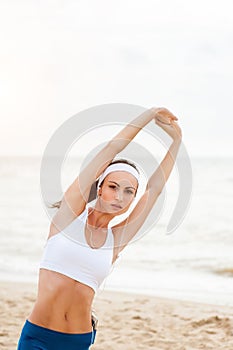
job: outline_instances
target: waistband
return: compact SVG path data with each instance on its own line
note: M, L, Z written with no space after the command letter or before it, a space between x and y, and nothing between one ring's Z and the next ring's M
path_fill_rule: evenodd
M68 350L79 349L84 350L89 349L89 346L94 343L96 333L96 329L90 332L84 333L67 333L54 330L43 327L30 322L31 321L27 320L26 321L23 328L21 337L25 339L25 336L29 335L33 342L42 342L46 349L57 350L64 349Z
M68 336L68 337L72 336L74 337L87 336L91 335L93 332L93 331L85 333L67 333L54 330L38 325L33 323L28 320L26 320L25 324L33 333L33 331L37 332L39 331L44 332L49 334L53 334L57 336L61 335L62 336Z

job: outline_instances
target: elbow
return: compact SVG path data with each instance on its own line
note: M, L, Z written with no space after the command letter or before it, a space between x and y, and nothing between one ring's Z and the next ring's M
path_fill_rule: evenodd
M159 197L162 192L162 189L159 189L155 188L154 190L154 194L156 194L156 197Z
M154 185L152 185L148 183L147 186L146 191L150 192L151 193L156 194L158 196L162 193L163 187L164 186L159 186L158 184Z
M109 141L106 146L108 150L114 154L114 155L120 153L124 148L124 141L126 140L117 139L113 139Z
M155 186L151 186L147 185L146 191L151 194L154 196L152 197L157 197L155 198L159 197L162 192L163 188Z

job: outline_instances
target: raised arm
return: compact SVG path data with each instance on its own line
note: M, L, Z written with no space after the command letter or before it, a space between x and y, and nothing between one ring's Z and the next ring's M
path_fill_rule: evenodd
M152 208L163 189L169 177L174 166L175 162L182 139L182 132L173 115L168 110L164 109L161 112L155 115L155 123L161 127L173 139L168 151L158 167L151 176L148 181L146 189L144 193L135 207L127 219L126 219L114 227L114 232L117 233L116 237L118 237L119 253L135 235L144 223Z
M99 176L118 153L122 151L133 139L143 127L153 120L156 112L156 108L152 108L147 110L143 113L134 119L123 128L117 135L112 138L102 150L98 152L96 156L91 160L74 181L68 188L63 196L61 206L59 211L63 210L67 212L69 208L73 214L71 215L79 215L84 209L88 199L90 191L92 185Z
M160 126L172 137L173 141L167 153L157 169L155 171L150 178L147 184L147 189L153 192L153 198L155 193L160 194L169 177L174 166L175 162L181 142L182 138L181 130L178 125L178 124L173 121L167 125L162 123L156 118L155 122Z

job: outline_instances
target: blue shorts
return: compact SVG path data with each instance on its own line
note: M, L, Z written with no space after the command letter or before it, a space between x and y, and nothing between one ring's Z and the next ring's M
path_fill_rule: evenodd
M34 324L27 320L24 324L18 344L17 350L89 350L89 348L94 342L96 334L96 329L88 333L65 333L53 330Z

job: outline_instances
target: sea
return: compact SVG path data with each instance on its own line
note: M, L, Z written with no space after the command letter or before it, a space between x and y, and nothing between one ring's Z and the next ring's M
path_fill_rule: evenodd
M130 244L125 249L109 275L101 286L99 294L106 290L112 290L184 300L188 300L213 304L233 306L233 157L191 157L192 175L192 194L189 205L183 218L174 232L168 236L165 232L172 212L176 204L178 193L178 174L174 171L169 178L165 189L166 193L166 200L163 206L163 211L153 227L144 235ZM50 219L45 207L41 193L40 173L42 158L38 156L0 156L0 281L28 282L37 283L38 279L39 263L48 234ZM63 187L67 186L72 179L78 174L76 172L82 161L77 157L73 157L63 168Z

